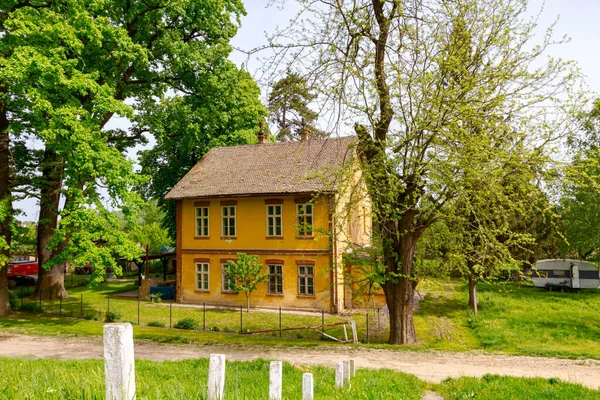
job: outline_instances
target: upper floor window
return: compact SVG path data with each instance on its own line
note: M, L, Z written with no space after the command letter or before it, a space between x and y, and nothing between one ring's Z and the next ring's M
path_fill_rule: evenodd
M283 266L280 264L275 264L273 265L268 265L269 272L268 289L268 294L283 294L283 277L282 270Z
M201 237L209 237L209 207L196 207L196 236Z
M314 295L314 265L298 265L298 291L299 295Z
M196 290L207 291L209 290L209 263L196 263Z
M236 206L222 206L222 236L227 237L236 237Z
M309 203L302 203L297 205L297 216L298 236L313 236L313 205Z
M267 205L267 236L282 236L282 205Z

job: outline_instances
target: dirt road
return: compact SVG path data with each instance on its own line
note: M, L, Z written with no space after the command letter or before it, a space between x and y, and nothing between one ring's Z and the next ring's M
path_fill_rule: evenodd
M473 376L479 377L485 374L494 374L524 377L558 378L562 380L580 384L595 389L600 389L600 362L592 360L570 360L550 358L489 355L473 353L422 352L412 351L396 351L340 347L302 348L271 348L242 346L194 345L163 345L147 341L136 341L135 346L136 358L157 361L208 357L212 353L226 354L229 360L244 361L260 358L280 360L303 365L321 365L333 367L335 363L350 358L355 358L358 368L387 368L413 374L422 379L433 382L439 382L448 377ZM101 338L78 339L70 338L35 337L19 335L0 335L0 356L70 359L100 359L104 356Z

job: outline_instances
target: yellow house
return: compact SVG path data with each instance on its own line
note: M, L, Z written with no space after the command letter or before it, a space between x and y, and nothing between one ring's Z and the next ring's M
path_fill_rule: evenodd
M371 229L371 210L357 163L355 149L356 137L349 137L314 140L305 137L300 141L281 143L267 143L263 135L259 133L259 144L213 148L190 170L165 197L177 202L177 277L176 290L178 302L230 306L245 304L245 296L231 291L225 275L226 261L235 259L238 252L259 256L269 279L250 295L251 306L338 312L352 306L351 290L344 283L342 256L351 243L368 243Z

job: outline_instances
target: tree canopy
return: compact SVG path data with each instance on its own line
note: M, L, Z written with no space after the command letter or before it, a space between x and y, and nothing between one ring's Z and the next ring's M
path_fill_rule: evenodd
M277 125L277 130L276 137L279 142L288 141L296 139L300 139L300 134L301 130L307 130L311 137L324 137L327 133L320 131L315 125L319 114L310 108L310 104L316 97L313 90L308 85L307 80L298 73L288 71L286 76L274 83L271 89L268 100L268 108L271 121Z
M414 290L416 286L414 259L420 237L432 223L445 217L447 209L465 193L464 179L482 165L471 161L472 154L483 154L485 165L494 171L503 162L502 153L524 154L526 159L543 162L547 160L545 151L571 130L571 113L577 101L571 90L577 87L578 71L571 62L546 57L548 48L556 43L550 31L543 37L535 36L536 22L526 15L526 1L517 0L405 1L363 0L354 3L320 1L311 3L291 25L271 40L277 61L303 71L322 100L337 133L346 132L352 125L358 138L363 171L373 206L373 233L381 244L386 267L383 273L383 287L390 312L390 343L410 344L416 341L413 319ZM505 149L501 154L493 151L498 145ZM286 40L294 36L294 44Z

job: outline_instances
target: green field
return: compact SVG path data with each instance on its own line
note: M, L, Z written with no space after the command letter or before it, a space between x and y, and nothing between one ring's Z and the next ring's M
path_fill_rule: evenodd
M301 399L301 377L304 372L313 372L315 387L315 399L420 399L420 395L427 390L438 392L448 399L480 398L485 399L600 399L600 392L556 380L512 378L485 375L482 379L469 378L449 379L438 385L425 383L410 375L388 370L358 370L349 387L339 390L335 388L334 369L322 367L300 368L284 363L283 399ZM0 399L104 399L104 379L103 362L98 360L63 361L52 360L0 359ZM208 366L207 358L173 362L156 362L136 360L137 399L202 399L206 397L206 386ZM258 360L251 362L231 362L227 364L225 393L227 399L264 399L268 397L269 361Z
M511 283L479 284L480 312L476 318L468 311L466 287L459 281L429 281L421 284L417 289L425 295L415 316L415 322L419 343L410 349L417 350L431 349L453 351L483 350L513 354L600 359L600 323L596 313L600 308L600 291L583 291L576 293L547 292L528 285L518 287ZM260 345L320 345L334 342L320 340L320 335L313 331L284 331L281 339L278 332L250 336L236 334L240 329L240 310L206 309L206 332L149 327L145 325L152 321L159 321L167 326L183 318L194 318L202 331L204 316L202 308L194 308L173 306L171 318L169 303L156 304L141 302L140 307L140 326L134 326L135 337L167 342L250 343ZM75 335L101 335L102 324L92 319L101 319L108 306L107 296L136 288L132 283L106 283L93 290L84 286L69 290L71 298L63 302L63 314L73 318L58 318L59 302L44 303L45 314L17 312L8 318L0 319L0 327L4 331L46 335L70 334ZM253 310L242 313L242 330L275 329L279 328L279 317L277 313ZM380 312L379 331L376 313L371 310L369 329L369 347L399 348L385 344L389 328L386 316ZM122 312L122 320L137 324L138 304L136 300L110 298L111 311ZM282 327L321 325L321 314L299 315L283 313ZM352 319L357 322L358 336L362 342L366 342L366 317L363 310L346 316L326 316L325 324ZM327 332L343 338L342 327L327 328ZM81 295L83 295L83 315L91 320L81 320Z

